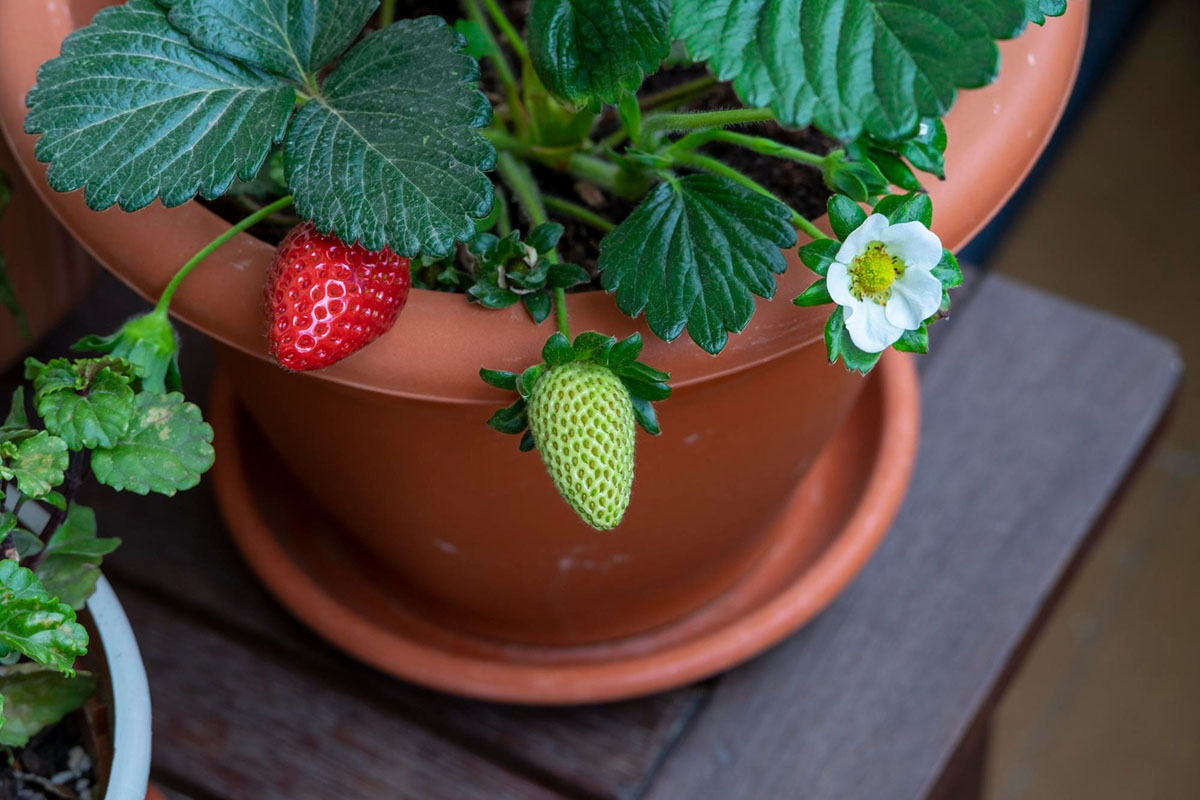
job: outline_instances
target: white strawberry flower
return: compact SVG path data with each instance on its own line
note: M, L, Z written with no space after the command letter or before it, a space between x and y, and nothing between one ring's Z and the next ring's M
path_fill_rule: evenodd
M873 214L846 238L829 269L826 277L829 294L836 303L844 308L844 323L853 343L864 352L879 353L898 341L905 331L915 330L940 308L943 290L941 283L931 272L942 259L943 249L940 239L922 223L916 221L893 224L883 214Z

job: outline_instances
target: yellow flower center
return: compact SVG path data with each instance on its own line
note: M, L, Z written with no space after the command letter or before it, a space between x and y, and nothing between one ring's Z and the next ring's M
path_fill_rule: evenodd
M880 242L872 242L861 255L854 259L849 268L851 294L860 300L869 297L885 303L890 293L890 288L898 276L903 273L905 266L900 260L889 254L885 246Z

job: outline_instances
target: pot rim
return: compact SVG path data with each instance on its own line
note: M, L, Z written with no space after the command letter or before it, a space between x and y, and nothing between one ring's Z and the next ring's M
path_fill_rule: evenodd
M1066 15L1000 45L1004 60L999 79L988 87L962 93L946 120L950 143L947 153L947 180L928 187L937 213L934 228L948 248L956 252L993 218L1024 180L1052 135L1069 97L1082 54L1090 0L1077 0ZM58 53L62 38L78 25L69 2L44 0L38 3L0 4L0 125L34 186L66 227L105 266L144 297L156 296L182 262L228 227L228 223L195 201L169 210L157 203L132 214L113 209L99 213L88 210L80 192L54 193L44 179L46 167L33 157L34 136L23 133L24 97L40 64ZM396 326L369 347L320 373L307 373L304 378L371 392L433 402L493 404L507 396L477 378L479 367L519 371L537 360L551 328L531 324L520 305L504 310L484 310L451 293L415 289ZM731 336L719 359L706 354L684 337L666 344L649 332L643 317L633 321L619 311L610 295L599 291L567 295L574 330L599 330L622 337L639 330L644 337L644 360L673 374L676 388L727 377L820 341L827 312L821 308L797 309L789 301L817 277L801 266L792 249L787 272L778 278L775 301L756 300L756 314L745 331ZM212 338L265 361L269 359L262 316L262 282L274 248L246 233L230 241L183 285L173 304L173 313ZM824 216L816 224L828 231Z
M150 693L145 669L135 637L125 612L106 578L100 576L95 592L88 601L87 606L100 637L110 678L113 707L113 761L105 796L106 800L126 800L145 797L149 782L151 759L152 724Z

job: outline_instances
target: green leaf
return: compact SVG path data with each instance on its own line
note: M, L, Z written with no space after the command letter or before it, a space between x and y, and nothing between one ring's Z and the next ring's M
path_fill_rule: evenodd
M851 145L850 150L860 153L876 162L887 175L890 169L904 168L911 177L911 170L901 163L899 168L893 164L903 157L915 168L941 178L945 177L944 167L945 163L944 155L948 141L945 127L941 120L936 118L922 118L914 134L903 139L887 140L865 135ZM907 186L900 180L889 174L895 184L916 192L920 186ZM894 165L884 169L885 163Z
M543 347L542 356L546 364L552 367L564 365L575 360L575 354L571 344L567 337L560 332L555 332L547 341Z
M866 221L867 215L857 203L843 195L832 195L827 204L828 213L834 235L840 240L845 240L849 235Z
M809 307L827 304L833 302L832 298L829 292L825 278L819 278L813 283L807 289L794 299L794 304L800 307Z
M573 348L576 360L596 363L607 366L609 354L617 342L616 338L595 332L585 332L577 335L573 343Z
M54 556L82 556L97 559L112 552L120 543L120 539L110 538L101 539L97 537L97 527L94 511L88 507L72 503L64 520L51 536L46 545L45 551L47 559Z
M633 398L656 402L670 398L671 388L663 382L652 382L622 375L621 379Z
M636 92L646 74L653 72L670 51L669 24L670 0L533 0L528 21L528 41L531 60L543 84L554 94L578 106L598 107L602 102L616 105L625 91Z
M643 348L643 341L640 333L636 332L616 343L609 352L608 363L611 368L616 369L633 364L637 359Z
M959 286L963 281L963 274L955 256L948 250L944 250L942 258L938 265L933 268L932 273L942 284L944 290Z
M933 212L932 203L928 195L920 193L911 193L904 195L890 195L881 199L874 209L874 213L886 215L892 224L897 224L914 221L920 222L928 228L932 226L932 216Z
M351 49L325 81L320 96L306 103L296 114L285 144L286 179L296 197L296 210L322 231L332 230L347 243L357 241L372 251L388 246L400 255L446 255L457 241L469 241L476 233L476 221L488 215L493 201L493 186L484 172L495 165L495 149L475 129L486 126L492 117L490 103L474 86L479 74L478 63L461 51L464 40L436 16L398 22L369 36Z
M1025 16L1027 21L1042 25L1046 22L1046 17L1054 17L1061 16L1067 10L1067 0L1025 0Z
M501 288L484 283L475 283L468 291L468 295L478 301L480 305L493 310L508 308L520 300L520 295L510 290Z
M45 431L41 431L35 435L24 438L17 442L7 442L0 446L0 478L7 480L15 479L20 492L30 498L41 497L63 482L69 461L68 447L64 440Z
M88 633L76 621L73 609L49 595L33 572L11 560L2 560L0 564L0 645L23 654L32 660L72 675L74 659L87 653Z
M34 569L46 591L77 610L81 610L95 589L103 557L117 548L122 541L117 538L98 538L94 512L88 507L72 504L64 520L46 544L42 562Z
M672 35L686 42L691 57L706 61L721 80L731 80L739 96L750 106L770 106L782 122L799 127L813 124L834 137L850 142L865 130L888 139L910 135L922 116L942 116L953 104L957 87L975 87L989 84L998 74L1000 55L994 40L1014 37L1023 27L1026 0L707 0L676 0L672 23Z
M0 427L0 433L11 431L27 429L31 426L24 402L24 386L19 386L14 389L11 399L10 409L3 423Z
M61 510L66 510L67 502L65 496L57 491L52 491L38 499L42 503Z
M494 41L481 21L472 19L458 19L453 26L454 30L466 40L465 52L478 60L499 54Z
M195 46L260 67L303 84L312 82L318 70L344 51L360 33L378 6L378 0L158 0L170 9L168 19L173 26L188 35Z
M547 288L570 288L577 285L591 282L591 276L583 267L569 263L552 264L548 271L546 282Z
M831 239L818 239L800 248L799 257L804 265L822 277L826 275L829 267L834 261L842 243Z
M753 295L772 298L776 285L774 276L787 268L781 249L795 244L796 237L787 208L773 199L756 194L721 176L693 174L659 184L632 214L601 241L599 264L604 289L615 293L619 308L634 318L645 310L648 324L655 334L668 342L678 337L686 327L692 340L711 354L721 351L729 333L743 330L754 312Z
M81 672L71 677L37 664L22 663L0 667L0 694L3 698L4 717L0 719L0 745L11 747L23 747L40 731L55 724L68 714L81 708L97 687L97 680L90 672Z
M520 398L510 406L495 412L488 421L488 425L499 432L509 434L519 434L527 428L526 402L524 398Z
M670 373L656 369L640 361L620 366L613 367L613 371L621 377L628 377L651 383L664 383L670 379Z
M522 295L521 300L525 307L531 318L536 324L540 324L548 318L552 310L552 301L549 294L543 291L539 291L528 294Z
M558 223L544 223L537 226L530 231L525 243L533 248L540 254L549 253L557 244L563 235L564 227Z
M650 401L641 397L633 396L631 397L635 418L640 427L648 433L652 435L658 435L662 432L658 422L656 411Z
M870 159L878 168L885 178L889 185L895 185L907 191L920 191L922 186L910 167L900 158L894 154L881 149L870 149L869 154Z
M832 191L840 193L857 202L867 202L870 198L886 193L889 183L875 163L864 159L849 159L840 151L835 151L826 157L822 165L822 172L825 183Z
M881 357L881 353L867 353L859 349L852 341L844 323L843 307L838 306L831 316L825 328L825 340L830 364L834 363L840 358L848 370L865 374L871 370Z
M274 143L282 137L294 100L294 89L279 80L216 54L199 50L167 22L165 10L151 0L130 0L127 4L101 10L90 25L65 38L61 55L39 68L38 81L27 97L26 133L41 134L35 149L38 160L51 163L47 180L56 191L67 192L83 187L87 206L99 211L116 203L126 211L138 210L160 196L165 206L178 206L198 194L211 199L223 194L235 176L252 179Z
M37 408L47 430L63 439L72 450L112 447L128 430L134 410L134 395L127 376L118 374L105 367L92 379L84 394L68 389L37 393Z
M162 394L143 392L136 396L134 416L127 433L113 448L93 451L92 470L97 480L115 489L144 494L152 491L169 496L197 485L202 474L213 464L212 429L202 418L199 407L186 401L181 393Z
M917 330L906 331L902 334L900 339L893 345L897 351L923 354L928 352L928 334L926 325L922 324Z
M178 391L181 383L178 366L178 337L166 313L154 310L148 313L130 319L115 332L106 336L90 335L84 337L71 346L73 350L94 352L113 356L129 362L137 376L141 378L141 389L161 393L169 390Z
M921 121L917 136L899 143L897 147L900 154L907 159L916 168L933 174L940 178L945 178L945 160L944 156L948 143L947 131L942 119L932 118Z
M519 448L521 452L528 452L536 448L536 444L531 430L525 429L519 444Z
M483 381L494 387L505 390L515 390L517 374L507 371L493 370L482 368L480 371L480 376Z
M521 398L528 400L533 387L537 380L547 368L545 364L538 364L530 367L523 371L518 377L516 383L516 388Z
M43 544L40 538L35 534L23 528L17 528L11 532L16 546L19 557L22 560L30 558L40 553L43 548Z

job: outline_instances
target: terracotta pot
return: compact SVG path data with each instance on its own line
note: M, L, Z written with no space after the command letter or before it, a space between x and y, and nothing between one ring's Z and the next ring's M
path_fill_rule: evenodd
M294 473L297 491L310 494L332 513L404 601L459 629L522 642L579 643L632 634L675 619L703 605L733 584L770 545L769 524L855 400L863 381L825 363L821 331L827 310L798 310L789 302L813 277L794 260L773 302L760 302L753 323L715 359L685 340L666 345L616 310L611 298L599 293L572 295L569 301L573 328L623 336L640 329L646 338L645 361L673 373L676 395L662 408L663 436L640 438L633 502L625 524L607 536L585 528L556 496L536 457L518 453L514 439L491 432L483 421L508 398L477 379L480 366L518 369L537 360L550 326L533 327L520 309L484 311L453 295L415 291L395 328L371 347L320 375L285 375L266 361L260 287L272 250L264 243L242 234L189 279L175 302L179 315L217 340L238 398ZM937 209L936 230L952 250L964 245L1016 189L1053 130L1069 92L1083 43L1088 3L1078 0L1066 16L1005 45L1001 81L985 90L964 93L949 120L948 181L931 187ZM155 295L184 260L228 226L198 203L167 211L157 205L134 214L88 211L79 193L60 195L44 189L46 199L87 249L141 294ZM62 38L104 4L95 0L31 0L0 6L0 123L15 140L22 163L42 187L44 169L32 157L33 138L21 134L23 99L40 63L57 54Z
M5 139L0 136L0 169L9 177L13 191L12 201L0 222L0 246L15 293L28 320L28 335L23 335L15 317L0 307L0 372L6 371L35 346L83 296L95 272L95 264L49 212L17 163Z

